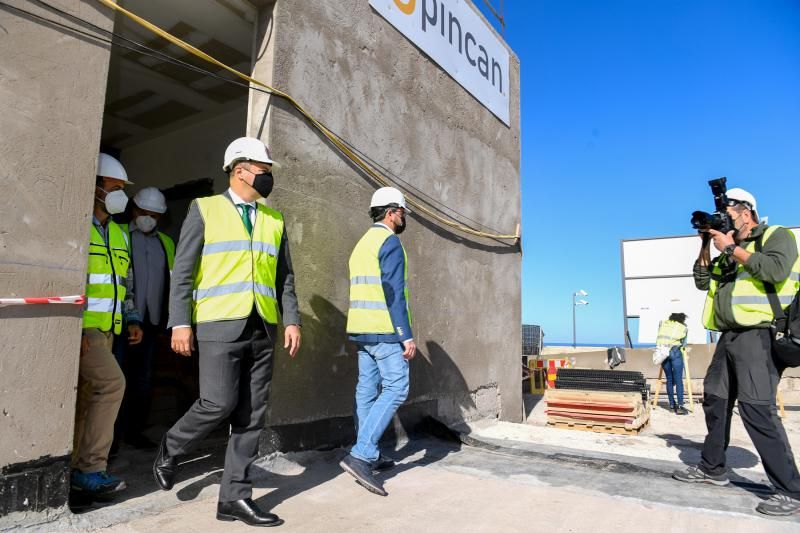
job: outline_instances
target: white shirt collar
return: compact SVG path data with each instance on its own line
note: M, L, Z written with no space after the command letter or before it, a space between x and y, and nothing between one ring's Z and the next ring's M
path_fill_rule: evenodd
M394 234L394 231L385 224L381 222L376 222L373 224L379 226L383 227L389 231Z
M250 202L246 202L233 191L232 188L228 188L228 192L232 200L235 205L245 204L249 205L255 209L256 207L256 202L254 201Z

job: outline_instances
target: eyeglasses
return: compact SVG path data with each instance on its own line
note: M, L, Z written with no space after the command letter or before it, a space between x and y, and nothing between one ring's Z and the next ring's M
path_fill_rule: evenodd
M749 203L749 202L732 199L727 199L727 201L726 205L730 207L734 207L738 205L742 205L746 207L748 209L752 210L752 206Z

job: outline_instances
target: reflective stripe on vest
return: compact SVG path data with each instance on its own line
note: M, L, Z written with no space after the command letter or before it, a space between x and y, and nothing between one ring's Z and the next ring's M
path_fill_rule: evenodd
M195 200L205 224L204 245L194 279L193 294L193 323L247 318L255 305L259 314L267 323L277 324L279 316L276 287L277 257L284 229L284 222L281 214L259 202L257 206L255 224L251 238L244 226L238 209L228 197L220 195Z
M736 277L731 297L731 305L734 319L737 325L745 327L771 322L774 316L763 282L759 281L746 271L742 264L737 264ZM723 272L716 259L712 265L710 282L703 313L703 322L706 329L717 330L714 312L714 298ZM800 255L793 265L789 276L782 282L774 285L779 300L782 306L788 306L800 288ZM762 246L766 244L771 235L782 226L768 226L762 237ZM755 241L750 241L745 248L750 253L755 252Z
M89 254L87 266L87 279L86 292L87 302L83 315L83 328L99 328L103 332L113 331L114 334L120 334L122 325L122 306L126 293L124 282L130 262L129 242L123 229L110 219L107 228L108 244L103 238L96 226L92 224L90 236Z
M656 344L659 345L674 346L682 344L682 340L687 336L688 328L683 324L673 320L667 320L660 323L657 338Z
M356 245L349 259L350 285L350 299L347 320L347 332L351 334L392 334L396 333L390 316L381 281L380 261L378 256L383 243L394 234L385 227L377 226L369 229ZM405 267L404 274L406 304L410 323L411 315L408 306L408 264L406 252L403 247Z

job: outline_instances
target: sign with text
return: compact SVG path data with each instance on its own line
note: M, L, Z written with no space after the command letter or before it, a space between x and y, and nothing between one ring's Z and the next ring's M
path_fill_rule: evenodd
M465 0L370 0L369 4L383 17L431 58L480 102L508 126L509 124L509 52L483 20Z

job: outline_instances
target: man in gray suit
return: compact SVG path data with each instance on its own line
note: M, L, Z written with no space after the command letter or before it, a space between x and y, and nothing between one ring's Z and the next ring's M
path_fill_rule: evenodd
M226 150L223 168L230 175L230 187L224 194L193 200L183 224L175 258L170 290L169 325L172 329L172 349L182 356L190 356L197 336L200 361L200 397L187 412L163 437L153 469L156 480L162 489L171 490L177 469L177 458L189 452L224 420L229 419L231 426L219 496L217 519L229 521L239 520L249 525L274 526L284 522L275 515L263 511L251 500L252 486L248 469L257 456L259 438L263 425L273 366L273 355L279 314L285 327L285 347L293 358L300 346L300 320L285 226L281 213L256 200L271 193L273 182L271 171L273 161L267 147L258 139L246 137L234 140Z

